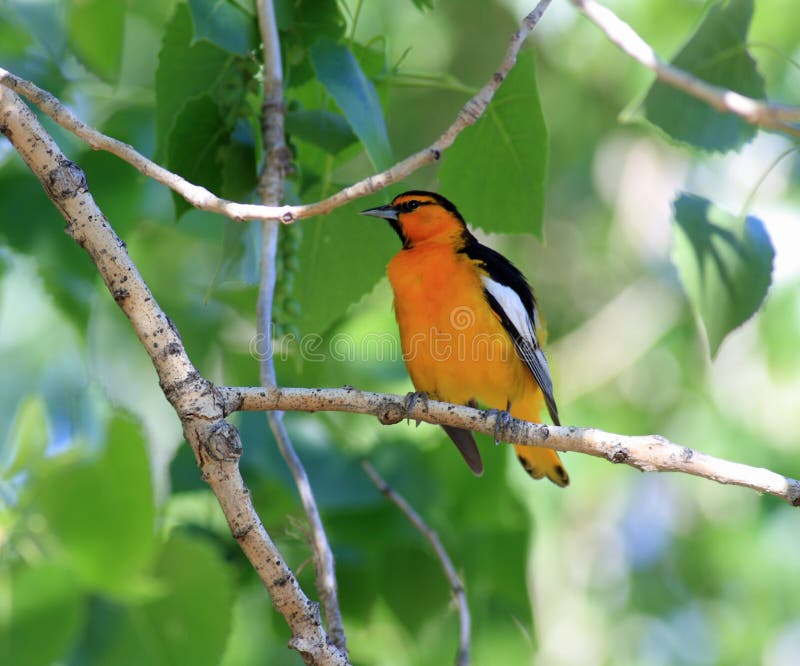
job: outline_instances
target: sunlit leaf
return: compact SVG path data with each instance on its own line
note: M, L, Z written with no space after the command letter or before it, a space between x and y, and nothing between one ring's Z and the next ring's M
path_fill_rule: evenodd
M753 0L726 0L713 5L694 34L671 63L708 83L729 89L754 98L765 98L764 82L757 70L756 63L748 52L746 42L753 11ZM711 151L726 151L739 148L755 136L756 127L735 115L717 112L707 104L656 80L644 100L643 107L646 119L675 139Z
M769 297L765 302L763 310L758 319L759 332L764 344L762 345L770 371L777 377L792 382L800 372L800 354L798 354L798 340L800 340L800 285L795 282L790 284L778 286L770 292Z
M492 232L517 233L524 232L542 236L545 184L548 155L547 132L538 94L533 51L525 51L520 55L517 63L499 89L486 112L475 125L464 130L453 145L444 154L439 172L442 193L453 201L470 224Z
M67 4L68 8L67 20L69 41L77 56L91 71L102 78L113 82L118 78L123 52L126 3L122 0L75 0Z
M744 219L725 212L708 200L683 193L673 204L675 217L673 259L689 299L706 331L712 355L716 353L726 335L745 321L758 309L770 285L774 249L762 222L751 215Z
M154 521L155 513L148 458L139 427L126 418L116 417L109 426L105 451L100 458L58 468L53 474L42 482L35 501L49 528L63 547L67 561L85 584L114 593L125 592L135 583L134 577L149 560L154 544Z
M71 643L76 639L85 615L84 604L78 582L70 571L54 563L43 563L31 566L21 566L0 570L0 663L30 666L48 666L54 663L65 663Z
M30 468L43 456L48 443L50 426L46 405L41 396L33 395L22 400L19 405L12 425L8 443L4 449L0 448L0 471L3 476L9 477L26 468Z
M299 255L301 268L293 290L301 304L301 315L297 324L301 333L324 333L334 321L344 315L348 307L368 292L383 275L389 259L400 248L397 236L383 221L358 215L358 211L369 206L362 201L340 208L330 214L304 222L304 230Z

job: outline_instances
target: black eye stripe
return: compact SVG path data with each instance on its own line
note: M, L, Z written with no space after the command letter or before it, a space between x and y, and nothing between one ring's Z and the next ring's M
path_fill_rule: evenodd
M403 202L398 205L397 206L398 211L404 213L412 212L421 206L436 205L436 202L428 201L411 200L409 201Z

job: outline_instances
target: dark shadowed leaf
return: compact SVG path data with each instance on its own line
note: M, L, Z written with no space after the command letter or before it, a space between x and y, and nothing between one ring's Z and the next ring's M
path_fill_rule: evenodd
M746 46L747 35L753 11L753 0L729 0L714 4L694 34L672 61L675 66L692 74L704 81L756 98L765 98L764 83ZM675 139L711 151L726 151L739 148L755 136L756 128L733 114L719 113L706 104L657 80L647 94L642 104L646 119Z
M382 109L374 85L365 75L356 59L346 46L334 42L328 39L321 39L311 49L311 57L314 68L321 82L342 110L353 130L363 144L375 168L382 171L392 164L392 155Z
M309 47L322 37L336 41L344 34L346 23L337 0L287 0L277 3L277 12L280 30L288 30L291 34L290 39L298 41Z
M228 143L224 146L220 158L222 165L222 196L235 201L246 201L250 199L254 192L257 182L257 177L254 140L252 129L246 121L240 120L236 125Z
M287 130L301 139L313 144L334 155L358 140L347 121L340 114L319 110L289 112L286 121Z
M170 136L167 165L169 169L178 173L194 184L203 186L215 193L220 192L223 180L221 166L222 151L228 144L230 138L216 103L207 95L186 103L176 120L175 125ZM177 218L192 207L180 194L172 193Z
M730 214L703 198L687 194L683 194L673 203L675 218L673 259L691 304L705 328L708 338L711 354L715 355L726 335L753 315L762 302L770 285L774 252L770 239L761 220L751 216L744 219Z
M230 569L222 560L219 553L206 541L179 533L173 535L164 546L156 561L152 574L161 593L155 600L140 604L115 608L116 612L104 614L111 619L107 632L107 638L93 647L90 663L114 664L145 663L155 666L165 666L184 663L201 666L218 664L229 630L234 587Z
M475 125L464 130L451 148L445 152L439 174L443 194L454 201L469 223L491 232L516 233L524 232L542 236L544 193L548 156L547 133L538 95L533 51L526 51L520 55L517 63L497 92L487 111Z
M159 57L159 63L156 75L156 109L157 153L163 156L177 117L188 100L211 94L234 60L234 56L206 41L202 41L192 44L193 36L192 19L187 5L177 5L174 16L167 25Z
M195 41L203 39L213 43L229 52L245 55L257 46L257 28L254 15L249 14L240 6L229 0L189 0L189 5L194 24Z

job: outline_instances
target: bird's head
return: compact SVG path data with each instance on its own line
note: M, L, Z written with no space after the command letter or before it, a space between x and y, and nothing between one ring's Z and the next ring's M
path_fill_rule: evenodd
M425 242L433 242L450 243L462 238L466 230L465 222L455 206L447 199L436 193L415 190L402 193L394 198L390 204L362 211L362 214L386 219L399 235L406 249Z

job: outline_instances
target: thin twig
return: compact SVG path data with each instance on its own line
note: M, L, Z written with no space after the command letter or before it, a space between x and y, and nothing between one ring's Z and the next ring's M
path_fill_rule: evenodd
M522 44L538 22L552 0L540 0L535 9L525 17L519 29L512 36L502 62L487 84L463 106L453 123L434 143L401 161L385 171L368 177L316 203L293 206L242 204L223 199L152 162L129 145L109 137L83 123L78 117L53 95L0 67L0 84L13 89L27 98L61 126L84 140L93 148L108 151L129 163L143 174L170 188L182 196L194 207L218 213L235 220L279 220L287 224L303 218L325 214L355 199L369 195L403 179L422 167L440 159L443 152L451 146L462 130L473 124L483 115L495 93L513 67Z
M262 113L262 124L266 157L259 182L259 198L262 204L277 206L282 200L285 175L290 158L284 135L284 101L280 44L272 0L261 0L257 3L259 24L264 53L264 99ZM305 469L295 450L280 411L271 411L267 415L269 425L281 453L294 479L310 530L316 577L316 584L328 633L335 646L347 655L346 638L339 604L334 557L324 529L314 494ZM258 332L268 351L271 344L271 324L276 277L275 262L280 222L265 219L262 223L262 244L258 306ZM259 356L260 377L263 385L272 386L277 384L272 353L266 353Z
M800 481L771 471L714 457L672 442L658 435L630 436L611 433L591 428L544 425L512 418L500 422L500 440L508 443L537 446L563 451L573 451L607 459L614 463L623 463L645 472L680 472L712 480L718 483L736 485L778 497L795 506L800 506ZM364 392L348 387L339 389L305 388L218 387L227 413L238 411L291 410L312 412L331 411L370 414L386 425L398 423L408 417L404 398L390 394ZM463 428L493 436L496 428L497 413L428 399L413 406L408 415L411 419Z
M655 73L658 78L671 86L699 99L718 111L732 113L755 125L800 137L800 128L792 124L800 122L800 107L766 103L724 88L710 84L662 60L649 45L632 28L609 9L593 0L570 0L572 4L603 31L610 41L635 60Z
M464 586L450 558L436 532L426 524L422 518L401 495L390 487L369 462L365 460L361 462L363 468L380 492L398 507L411 523L431 545L439 560L450 585L458 607L460 628L459 633L459 646L456 659L456 666L469 666L470 662L471 630L471 620Z
M290 646L299 651L307 663L343 666L348 663L347 657L330 642L320 622L318 606L307 597L263 526L239 471L241 443L238 431L225 421L221 398L212 384L200 375L187 355L178 331L156 301L127 252L125 243L118 237L89 193L84 172L66 157L18 95L10 89L0 86L0 129L41 182L48 196L66 220L66 231L91 257L112 296L129 320L137 336L153 362L164 394L180 418L184 435L194 450L202 475L217 497L232 533L269 592L275 607L284 617L292 632Z

